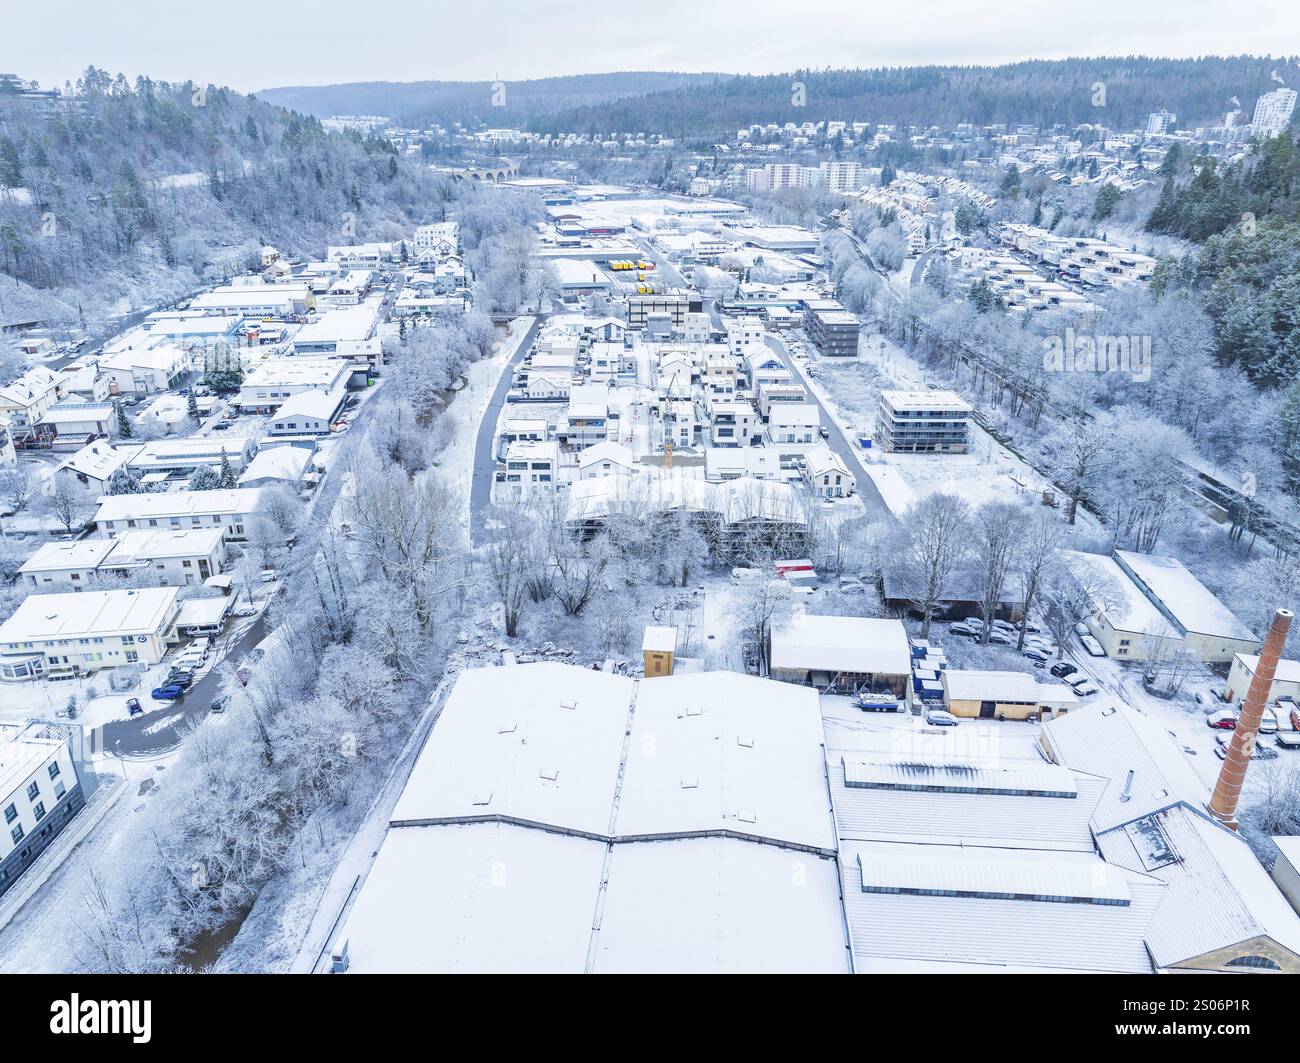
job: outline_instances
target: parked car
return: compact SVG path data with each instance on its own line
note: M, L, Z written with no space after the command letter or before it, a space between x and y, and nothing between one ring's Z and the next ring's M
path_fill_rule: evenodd
M151 690L151 697L157 700L173 701L181 698L184 694L184 688L177 684L169 683Z
M1058 678L1064 678L1078 672L1078 668L1073 663L1066 661L1061 661L1051 666L1050 670L1050 674Z
M931 709L925 713L925 719L928 724L935 726L956 726L959 721L957 717L948 711L940 709Z
M1086 624L1082 622L1078 622L1074 624L1074 631L1080 638L1089 637L1091 633Z
M822 439L830 439L830 432L827 426L824 425L819 427L819 434Z
M992 645L1010 645L1012 641L1012 635L999 629L996 629L988 635L988 643Z
M984 621L979 617L969 617L961 622L977 631L982 632L985 626Z
M1252 759L1269 760L1279 757L1276 749L1256 742L1252 754ZM1220 734L1215 736L1215 753L1221 759L1225 759L1232 739L1226 735Z
M268 569L259 574L258 580L263 583L269 583L273 582L279 578L279 574L277 570L273 569Z
M1099 689L1096 685L1089 681L1085 681L1073 686L1074 693L1080 697L1089 697L1099 693Z
M974 637L977 633L975 630L964 622L957 622L950 625L948 629L951 634L969 637Z
M1207 715L1206 722L1208 727L1217 729L1232 730L1236 728L1237 718L1236 713L1229 709L1222 709Z
M839 589L842 594L857 595L865 594L866 588L857 578L846 577L839 580Z
M1035 646L1029 646L1022 650L1022 655L1030 660L1045 664L1049 659L1049 654L1040 648Z
M1081 638L1081 642L1086 651L1091 655L1095 657L1102 657L1106 656L1105 651L1099 642L1091 635L1086 635Z
M1261 734L1276 734L1279 730L1279 722L1278 717L1271 708L1265 707L1263 711L1258 731Z
M127 708L129 717L135 717L143 714L144 711L138 698L133 697L128 699L127 704Z
M1042 631L1042 629L1040 625L1032 620L1027 620L1024 624L1025 630L1030 633L1038 633Z
M211 713L221 713L225 711L229 699L227 695L221 695L211 701L210 708Z

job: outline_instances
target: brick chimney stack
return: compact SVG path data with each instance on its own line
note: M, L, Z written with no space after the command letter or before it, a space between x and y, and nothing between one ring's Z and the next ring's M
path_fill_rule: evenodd
M1266 706L1293 615L1289 610L1277 609L1266 637L1223 764L1208 807L1210 812L1218 821L1235 830L1237 826L1235 814L1240 794L1254 749L1263 713Z

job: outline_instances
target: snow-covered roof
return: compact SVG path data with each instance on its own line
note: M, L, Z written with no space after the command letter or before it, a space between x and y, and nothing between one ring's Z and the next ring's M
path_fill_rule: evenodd
M31 574L41 572L95 569L114 546L113 540L99 539L85 539L72 542L51 542L40 547L18 570L20 574Z
M819 671L893 675L909 675L911 670L911 655L905 627L899 620L804 614L771 632L772 670Z
M686 477L661 478L652 480L628 476L608 476L576 481L570 486L568 520L574 521L603 519L622 504L644 505L651 512L685 511L719 513L728 524L756 520L802 524L806 521L801 496L791 485L744 476L722 483L713 483Z
M459 676L393 810L389 830L343 930L353 971L847 971L848 963L825 782L820 710L813 691L728 672L665 677L644 681L567 665L540 663L465 671Z
M1278 661L1273 682L1294 683L1300 683L1300 662L1285 658ZM1259 665L1259 654L1243 654L1239 653L1234 655L1236 660L1240 661L1245 671L1252 677Z
M579 467L583 469L606 462L632 469L637 464L633 452L627 447L611 441L605 440L581 451L578 457Z
M157 633L174 608L177 587L128 590L93 591L28 595L0 629L0 643L9 643Z
M246 467L237 481L241 484L255 484L263 480L281 480L293 483L301 480L312 458L312 452L305 448L293 446L278 446L259 451Z
M1060 556L1094 599L1094 604L1102 611L1112 627L1118 631L1156 635L1171 641L1182 641L1182 636L1112 557L1069 550L1061 550Z
M645 628L643 639L643 652L672 652L676 649L677 637L677 628L669 626L650 625Z
M1041 683L1032 675L1025 672L948 669L941 674L949 699L961 701L986 701L1073 706L1078 698L1069 687L1061 683Z
M845 907L857 969L883 971L908 968L921 961L950 971L965 963L1030 970L1150 973L1151 967L1142 936L1163 893L1161 884L1150 877L1110 866L1093 853L988 848L954 845L849 842L841 850Z
M251 513L256 507L262 492L257 488L224 490L189 491L101 496L94 518L96 523L119 520Z
M1156 597L1181 626L1188 632L1222 638L1257 642L1256 636L1176 558L1116 550L1116 561Z
M1159 967L1169 967L1263 935L1300 958L1300 919L1284 899L1242 837L1211 819L1205 806L1209 791L1166 732L1142 715L1125 706L1089 706L1046 724L1043 743L1057 762L1110 779L1091 824L1101 852L1108 861L1152 875L1168 887L1152 921L1146 942Z
M275 415L275 421L280 422L295 416L327 421L336 413L346 397L344 391L338 390L327 392L319 388L314 388L293 395L280 405Z
M1001 751L981 756L971 751L958 755L911 744L878 751L829 751L827 761L837 831L841 840L922 841L929 843L1086 852L1095 851L1089 820L1104 787L1104 780L1034 759L1003 756Z

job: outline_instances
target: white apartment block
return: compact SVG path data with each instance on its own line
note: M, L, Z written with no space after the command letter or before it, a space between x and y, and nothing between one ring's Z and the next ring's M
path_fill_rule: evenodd
M154 529L181 530L219 528L228 542L246 539L246 527L261 498L261 490L257 488L239 489L117 495L101 497L94 518L97 538L115 538L129 531Z
M863 168L858 162L849 160L829 160L821 162L822 183L829 192L852 192L865 185L865 174Z
M1253 114L1251 126L1254 134L1266 138L1272 138L1284 132L1289 126L1297 101L1297 91L1287 88L1279 88L1263 95L1257 100Z
M114 539L85 539L74 542L54 542L44 545L19 568L19 576L36 591L44 593L69 591L78 592L106 584L111 588L113 579L144 572L159 586L197 586L219 572L226 555L225 542L220 528L183 530L139 530L127 532Z
M0 835L0 896L10 888L84 805L85 799L71 747L70 732L65 728L45 722L0 725L0 809L5 820Z

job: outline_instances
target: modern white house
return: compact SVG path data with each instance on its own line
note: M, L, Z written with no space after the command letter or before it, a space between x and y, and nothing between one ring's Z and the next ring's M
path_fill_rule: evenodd
M244 379L239 390L239 405L246 411L258 413L275 413L284 402L296 395L314 390L332 394L343 392L352 373L352 367L346 359L296 356L269 359L250 372Z
M330 433L340 414L346 400L346 390L326 391L316 387L293 395L281 403L268 428L268 434L273 436L296 435L324 436Z
M636 461L633 452L623 445L607 440L585 449L578 455L578 479L619 475L630 475L636 471Z
M305 447L282 445L262 449L251 461L238 478L240 488L257 488L279 483L300 487L307 481L313 469L313 450Z
M115 446L104 440L98 440L83 447L65 459L55 468L55 484L68 483L86 496L95 498L107 493L109 482L115 473L126 466L128 459L140 448L131 445Z
M189 353L173 344L139 349L125 349L103 355L99 360L99 368L108 379L110 395L142 395L155 394L174 388L190 368Z
M13 681L73 675L136 663L157 664L174 640L174 625L178 609L176 587L137 589L123 589L29 595L0 628L0 680Z

